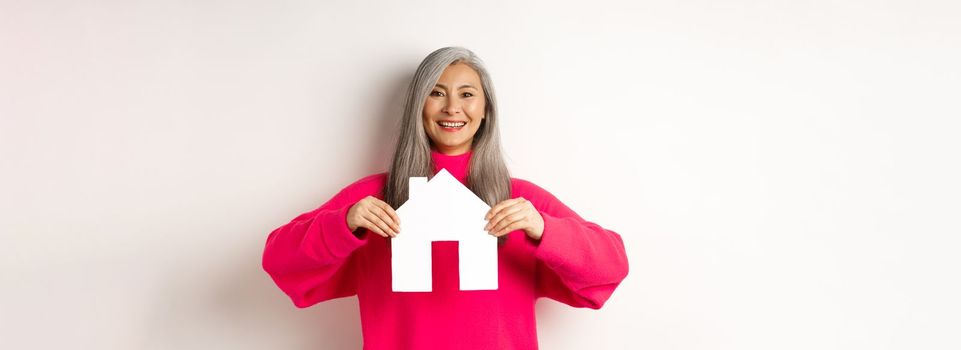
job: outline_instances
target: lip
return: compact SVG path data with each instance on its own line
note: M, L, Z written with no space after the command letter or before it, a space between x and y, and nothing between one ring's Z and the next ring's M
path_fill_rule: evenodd
M462 120L444 119L446 120L441 120L435 121L435 123L440 129L441 130L447 132L456 132L461 130L465 128L468 122L469 121ZM465 124L464 126L457 128L453 128L445 127L439 124L441 122L464 122Z

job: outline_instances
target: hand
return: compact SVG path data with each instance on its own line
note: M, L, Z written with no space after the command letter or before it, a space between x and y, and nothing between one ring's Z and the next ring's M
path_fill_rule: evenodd
M535 208L531 202L521 197L505 200L491 208L485 217L489 224L484 228L495 236L499 237L515 230L524 230L527 235L537 241L541 238L544 228L544 223L543 218Z
M372 196L367 196L356 203L350 208L347 214L347 223L349 228L352 232L362 227L374 232L386 238L391 237L395 237L399 232L399 218L391 206L385 202Z

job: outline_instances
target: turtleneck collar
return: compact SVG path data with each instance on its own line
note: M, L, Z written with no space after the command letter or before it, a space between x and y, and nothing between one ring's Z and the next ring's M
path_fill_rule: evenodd
M467 178L472 150L456 155L446 155L431 146L431 155L434 166L434 175L442 168L447 169L448 172L466 186L467 184Z

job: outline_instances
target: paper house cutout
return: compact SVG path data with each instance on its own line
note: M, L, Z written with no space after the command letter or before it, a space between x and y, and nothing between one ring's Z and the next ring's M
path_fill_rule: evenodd
M460 290L496 290L498 286L497 238L483 230L487 223L484 217L491 207L444 169L440 169L429 182L426 177L410 177L409 182L409 199L396 210L402 226L400 234L391 240L392 290L396 292L432 292L432 241L458 241Z

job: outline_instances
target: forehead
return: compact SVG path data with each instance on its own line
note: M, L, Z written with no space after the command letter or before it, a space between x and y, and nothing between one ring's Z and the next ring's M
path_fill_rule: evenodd
M450 65L446 68L438 79L438 83L448 86L455 83L470 83L478 87L480 83L480 79L479 75L470 65L462 63L456 63Z

